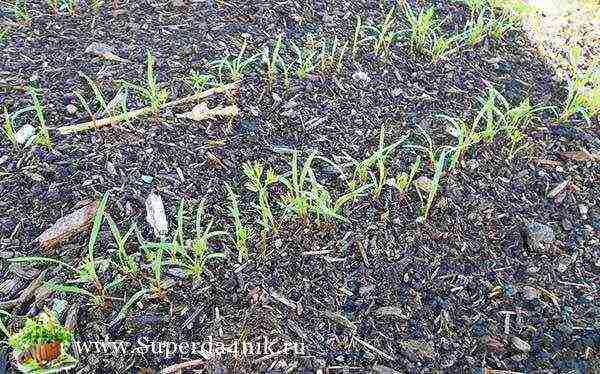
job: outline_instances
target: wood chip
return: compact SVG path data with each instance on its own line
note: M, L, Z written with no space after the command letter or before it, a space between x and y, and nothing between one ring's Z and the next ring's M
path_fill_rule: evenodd
M389 307L384 307L378 308L375 312L376 314L381 315L393 315L403 319L410 319L410 316L406 315L402 309L398 307L394 307L388 306Z
M560 183L551 190L548 194L548 198L553 198L559 194L561 192L569 185L570 181L570 179L568 179Z
M168 230L168 223L166 217L163 203L162 199L159 195L152 191L147 198L145 203L147 212L146 219L153 229L156 237L158 238L163 237L167 234Z
M89 229L96 213L98 206L98 202L96 201L83 207L56 221L55 224L46 230L32 242L38 244L41 250L45 252L48 252L52 250L57 246L70 238L74 235L85 230Z

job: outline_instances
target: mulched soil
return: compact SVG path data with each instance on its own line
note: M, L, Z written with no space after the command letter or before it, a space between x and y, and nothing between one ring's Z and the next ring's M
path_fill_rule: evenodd
M446 174L428 221L417 223L423 200L414 188L406 197L387 187L379 199L364 197L345 210L349 222L326 226L280 218L282 229L262 240L258 234L252 239L251 259L240 267L232 243L215 241L212 251L232 251L227 261L211 262L202 281L191 282L176 268L167 268L165 277L173 282L165 299L146 299L136 305L123 321L111 323L130 295L150 283L142 277L127 280L112 292L112 306L92 309L84 296L45 293L13 310L20 317L8 322L11 329L41 309L62 304L80 305L76 330L79 340L169 341L226 341L270 338L304 343L305 355L284 354L274 357L224 355L199 366L239 368L248 372L280 367L371 367L381 365L404 372L463 372L484 367L525 372L544 369L573 369L585 374L600 371L600 249L599 162L562 159L564 151L600 151L598 118L560 126L544 113L526 132L530 147L508 161L505 140L477 144L461 167ZM108 211L123 228L137 221L147 239L153 235L145 220L144 198L153 190L161 194L173 229L180 200L185 197L186 232L191 236L197 202L205 197L216 228L231 229L223 184L228 183L241 195L244 220L253 225L255 195L244 188L242 162L258 160L284 174L289 169L287 148L301 150L304 157L314 150L331 159L344 154L363 160L376 150L380 128L385 125L387 144L409 134L411 142L423 143L416 125L423 127L439 146L456 142L434 115L472 116L480 106L477 100L491 84L514 104L529 96L535 104L561 106L565 89L520 30L499 41L489 40L472 49L465 47L449 60L433 64L401 45L393 46L389 63L381 63L365 45L355 62L348 55L339 76L315 73L306 80L293 79L288 91L279 79L270 91L259 68L247 74L234 96L210 99L211 105L236 102L243 113L231 123L214 120L195 122L164 113L110 128L65 136L54 135L51 151L38 146L16 150L3 138L0 144L0 301L15 299L37 274L30 265L7 262L11 257L41 254L29 244L58 218L74 210L78 203L111 190ZM99 17L86 9L74 16L50 14L43 3L31 6L32 26L14 28L0 54L0 103L14 109L30 104L26 93L9 87L32 84L42 88L50 127L87 121L83 107L73 116L65 111L78 89L92 102L93 93L76 72L81 71L94 79L109 99L117 92L117 80L142 81L146 49L156 55L159 80L168 84L173 99L193 92L185 80L191 68L207 72L207 63L228 54L237 54L245 39L254 54L283 32L286 41L351 39L355 15L363 15L368 25L385 18L391 2L230 1L194 1L180 8L168 2L133 1L122 4L123 13L114 17L107 6ZM143 368L157 369L203 357L149 353L82 355L78 373L134 372ZM51 255L78 267L87 251L87 234L77 235ZM465 7L444 1L435 1L447 30L461 30L469 17ZM534 221L549 225L557 236L551 245L539 250L526 244L526 225ZM107 43L132 63L120 63L89 56L84 51L91 42ZM404 149L396 151L390 163L390 176L409 169L418 153ZM319 180L333 190L342 190L343 183L327 164L315 164ZM99 257L109 258L116 248L106 225L96 246ZM68 280L73 276L51 266L47 279ZM569 178L569 186L557 196L549 199L548 191ZM108 284L117 274L112 268L100 277ZM509 331L505 334L505 311L519 314L511 316ZM524 351L515 348L515 336L530 346ZM432 177L432 166L426 163L421 173ZM143 106L141 100L130 100L130 108ZM355 79L358 71L366 73L369 80ZM503 290L496 296L489 295L496 285ZM534 296L523 285L539 288ZM132 240L129 251L138 251ZM177 114L190 108L175 108Z

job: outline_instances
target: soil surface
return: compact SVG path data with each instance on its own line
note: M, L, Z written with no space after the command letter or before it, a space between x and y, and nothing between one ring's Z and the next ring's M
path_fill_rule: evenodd
M343 209L348 221L325 224L288 217L273 203L279 230L251 237L250 258L240 263L232 240L211 240L211 252L227 252L227 259L210 261L201 279L193 282L177 266L165 264L164 277L169 286L161 297L149 294L133 304L123 320L116 317L134 293L151 286L152 272L133 235L126 250L142 263L142 273L128 277L112 266L99 275L103 285L121 279L109 292L111 300L101 307L92 306L87 296L39 289L35 296L10 310L13 317L5 321L11 331L44 308L57 310L61 321L74 317L77 341L126 341L127 352L81 354L77 373L120 373L162 369L184 362L183 370L234 368L247 372L352 367L415 373L460 373L487 368L529 373L545 369L591 373L600 372L600 164L597 159L573 160L570 151L600 152L599 118L558 124L550 110L540 112L525 130L527 146L510 159L505 137L479 143L468 151L459 167L445 172L428 219L418 220L428 195L412 187L405 195L386 185L380 197L363 196ZM477 99L493 86L514 105L529 97L535 105L561 107L567 91L521 28L498 40L488 39L474 47L463 46L448 59L434 64L402 43L393 44L388 62L381 62L366 42L354 58L347 52L339 75L316 71L304 80L292 76L287 88L280 74L271 88L258 62L243 78L238 91L210 98L208 106L236 104L242 113L233 120L194 121L174 116L192 109L185 105L107 128L67 135L51 131L53 146L14 147L2 136L0 145L0 302L17 298L45 268L45 281L69 283L75 275L59 265L9 262L17 256L49 256L79 268L87 255L89 233L79 233L48 254L31 243L58 219L110 190L107 211L122 229L136 223L145 239L156 240L146 220L145 200L152 190L162 196L169 224L169 238L174 234L180 200L185 199L183 218L186 237L193 238L196 207L203 198L214 228L234 233L224 184L229 183L240 197L243 221L259 233L256 194L246 189L242 163L257 160L281 174L288 172L292 149L304 160L313 152L341 163L346 155L361 161L376 151L383 125L386 145L406 137L411 144L426 144L420 126L438 147L457 143L437 114L473 118L481 105ZM173 99L193 94L189 72L219 73L209 62L238 53L245 41L248 57L273 44L280 33L287 45L352 39L356 14L367 26L383 20L394 3L387 1L122 1L115 15L107 2L99 15L88 9L53 15L42 1L30 5L31 25L13 25L0 54L0 104L10 112L31 104L25 85L41 88L49 128L90 120L74 93L80 91L95 111L99 110L92 91L78 71L91 77L108 100L116 94L121 80L143 83L147 50L156 57L158 78ZM279 339L273 350L283 350L285 341L302 344L304 353L203 355L132 349L145 342L205 342L210 338L228 345ZM471 15L464 5L438 0L413 2L415 7L436 6L446 32L460 32ZM434 165L419 151L399 146L389 161L389 177L408 171L419 155L424 161L418 176L434 177ZM341 176L325 162L314 161L316 179L337 195L346 188ZM97 259L116 259L116 245L105 223L95 248ZM84 52L93 41L110 45L125 62L109 60ZM554 236L545 246L532 245L532 230L539 223ZM129 109L144 107L144 101L130 93ZM274 203L284 192L279 182L270 191ZM36 121L30 112L21 117L15 127ZM291 63L295 58L288 47L282 54ZM550 192L566 180L565 187L556 195ZM68 104L75 104L77 111L68 114Z

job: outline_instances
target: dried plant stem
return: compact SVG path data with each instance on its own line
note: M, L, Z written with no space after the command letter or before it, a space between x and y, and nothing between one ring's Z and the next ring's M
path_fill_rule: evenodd
M94 120L80 124L60 127L57 130L61 135L109 126L134 118L142 116L153 112L155 110L150 106L143 108L98 120ZM162 105L161 108L172 107L206 98L220 93L232 91L238 88L238 83L237 82L215 87L205 91L169 102Z

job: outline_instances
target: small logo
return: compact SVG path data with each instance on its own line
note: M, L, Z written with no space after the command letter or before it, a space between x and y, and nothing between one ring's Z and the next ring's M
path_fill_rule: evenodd
M73 339L73 332L62 326L53 316L51 312L42 312L37 317L27 319L23 328L18 332L10 336L9 340L9 344L13 349L13 358L16 368L23 373L32 374L39 374L60 373L72 368L77 364L77 360L68 351L70 345Z

